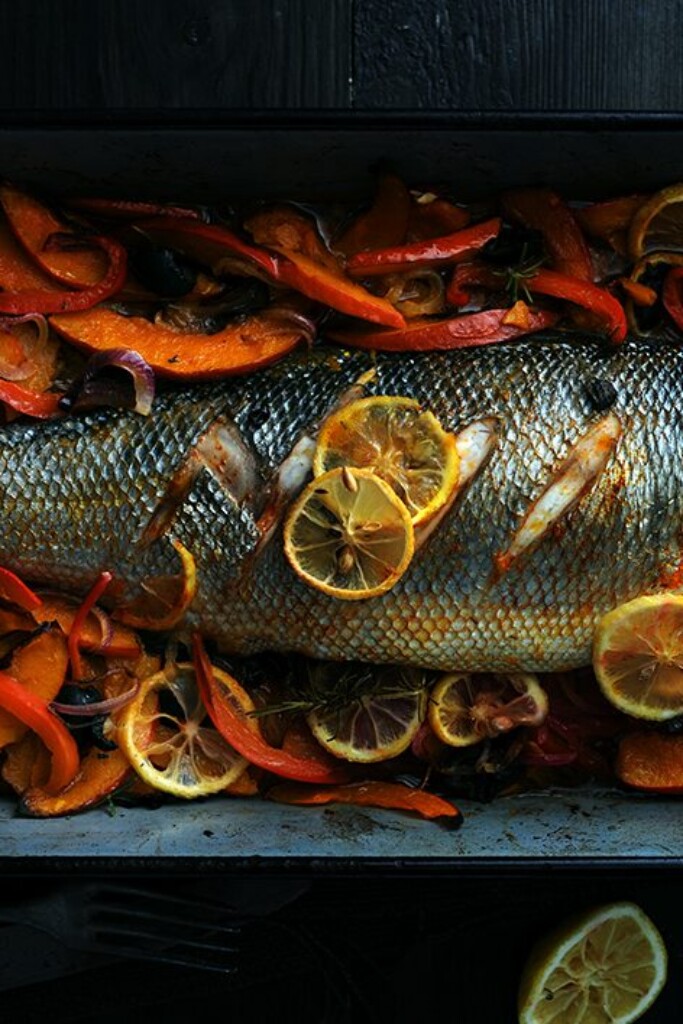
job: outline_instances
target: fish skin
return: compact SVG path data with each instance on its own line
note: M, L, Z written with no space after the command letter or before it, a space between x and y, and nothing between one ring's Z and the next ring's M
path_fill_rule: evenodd
M613 349L600 340L563 335L450 353L376 356L377 375L369 393L412 396L432 410L446 429L457 431L477 419L497 417L500 439L491 457L388 594L366 601L344 603L301 582L284 558L281 532L257 554L259 501L237 507L210 471L202 469L164 536L145 546L143 534L171 479L211 424L222 415L232 417L255 456L264 486L302 434L315 425L372 362L370 354L317 350L252 376L160 395L150 418L109 410L42 424L12 424L0 430L0 562L32 582L84 590L104 568L112 571L134 591L141 578L178 571L171 534L196 555L200 585L186 622L230 652L297 651L320 658L411 664L440 669L558 671L588 663L595 622L608 610L654 587L664 569L680 563L683 514L683 418L680 397L683 374L683 346L630 341ZM493 571L494 555L505 550L524 516L575 443L602 414L593 408L589 383L597 377L610 380L617 392L613 408L624 432L603 473L556 530L497 580Z

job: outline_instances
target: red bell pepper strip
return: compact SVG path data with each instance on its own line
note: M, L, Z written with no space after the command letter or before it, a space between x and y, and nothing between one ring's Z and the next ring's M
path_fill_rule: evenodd
M275 254L244 241L227 228L181 219L158 218L140 223L140 229L163 240L172 247L185 251L195 259L208 261L215 273L219 273L220 259L231 253L242 258L276 284L293 289L316 301L322 302L339 311L352 316L393 327L405 326L405 321L401 314L387 301L372 294L345 276L341 271L335 272L301 253Z
M42 599L17 576L12 571L0 567L0 599L10 602L27 611L33 611L42 606Z
M609 291L587 281L546 269L519 275L520 283L526 291L569 301L597 315L607 327L611 338L616 343L623 341L627 332L627 322L623 307ZM477 287L498 290L504 285L504 278L482 262L475 262L456 268L447 290L447 299L453 305L465 305L469 300L469 289Z
M0 380L0 401L9 406L17 412L40 419L52 418L60 412L59 403L62 395L55 393L42 393L34 392L13 382Z
M489 290L505 290L505 275L497 272L491 267L480 261L474 261L457 265L454 269L446 291L446 299L449 304L458 307L466 305L470 300L470 290L480 287Z
M502 223L500 218L494 218L443 236L399 246L359 253L350 259L347 264L347 270L353 277L368 277L426 267L439 267L458 262L481 250L483 246L498 235Z
M561 273L587 281L593 281L593 269L589 250L574 214L561 197L551 190L543 188L526 188L508 192L503 197L503 208L510 217L531 229L541 231L553 269Z
M80 761L78 748L72 736L63 722L50 711L46 702L37 696L12 677L4 673L0 673L0 706L38 734L52 755L51 772L45 788L49 793L56 793L65 788L77 775Z
M200 220L201 216L199 212L193 208L146 201L126 200L119 200L96 197L80 197L69 199L68 204L73 208L107 218L121 220L133 220L140 217L176 217Z
M558 319L558 314L545 310L530 310L528 326L523 329L513 323L506 322L510 309L492 309L443 320L414 320L403 330L384 330L332 331L328 332L329 337L345 346L382 351L441 351L510 341L533 332L554 326Z
M679 330L683 331L683 267L674 267L667 272L664 282L662 294L662 300L665 308L674 321Z
M404 242L411 212L411 196L404 183L396 175L386 174L380 177L375 198L371 207L355 219L352 223L333 244L333 249L349 257L366 250L399 245Z
M113 579L112 573L106 571L101 573L99 577L79 607L73 620L68 637L68 648L73 678L77 681L84 677L83 666L80 654L80 646L83 630L87 619L92 609L109 585Z
M109 258L109 266L105 275L98 284L76 291L67 291L59 292L35 289L13 293L0 292L0 312L18 315L30 313L52 313L69 312L89 309L98 303L116 294L124 284L126 277L127 255L125 248L117 242L104 236L89 237L89 242L101 248ZM54 244L59 246L65 243L65 239L63 235Z
M409 787L403 784L378 781L365 782L320 789L292 784L278 784L268 791L267 798L278 802L292 805L316 805L338 803L412 811L427 819L436 820L448 820L452 823L460 823L462 816L460 811L454 805L442 798L426 791Z
M623 342L627 333L627 321L623 307L609 291L587 281L551 270L541 269L522 280L525 286L532 294L541 294L572 302L598 316L605 325L611 340L616 344Z
M201 638L196 632L193 636L193 659L198 688L209 716L215 727L233 748L251 763L282 777L310 783L334 784L346 782L349 777L348 769L321 750L319 757L300 757L269 745L261 734L227 697L216 680Z

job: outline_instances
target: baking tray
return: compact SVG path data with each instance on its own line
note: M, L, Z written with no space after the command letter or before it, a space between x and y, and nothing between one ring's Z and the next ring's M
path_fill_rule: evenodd
M407 181L426 185L450 182L465 200L517 185L548 182L572 197L596 198L629 190L652 190L678 180L683 169L683 119L676 116L470 116L372 117L233 117L223 122L197 115L187 124L165 123L162 114L123 124L113 114L107 126L83 113L46 125L34 114L31 124L5 123L0 130L0 166L7 177L53 194L90 193L214 203L247 196L314 199L368 195L371 169L379 160L388 160ZM461 801L466 822L454 832L396 813L348 807L308 808L286 807L255 800L222 799L150 809L118 809L111 818L103 808L66 819L36 820L15 817L14 802L0 803L0 868L11 873L155 872L189 874L239 871L308 873L437 872L596 871L675 870L683 866L683 805L675 800L647 799L619 792L582 789L502 798L485 805Z

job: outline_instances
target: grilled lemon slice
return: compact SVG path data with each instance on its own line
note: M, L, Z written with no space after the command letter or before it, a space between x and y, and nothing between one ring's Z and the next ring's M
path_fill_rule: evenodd
M192 664L179 664L175 673L158 672L143 682L135 698L117 715L115 739L140 778L155 789L186 799L192 799L221 791L240 777L247 767L247 761L234 750L213 727L204 723L206 711L198 693ZM223 673L214 666L214 673L220 678Z
M536 676L528 673L489 673L485 674L456 673L443 676L433 688L429 702L429 722L433 731L441 741L451 746L462 747L473 745L487 738L493 738L521 725L535 726L541 724L548 712L548 699Z
M593 666L600 686L607 699L620 710L635 717L657 721L661 721L683 714L683 595L661 594L641 597L618 607L603 617L599 623L594 637Z
M555 932L543 939L532 951L522 976L518 1000L519 1024L628 1024L638 1019L653 1003L665 983L667 970L667 953L662 937L653 923L636 904L621 902L595 908L566 922Z
M284 548L286 556L296 573L306 582L327 594L346 600L370 598L384 593L394 586L408 567L414 551L413 525L408 510L388 484L367 469L336 468L311 482L288 513L284 526Z
M346 466L368 469L388 483L407 507L415 526L426 522L448 501L458 484L459 462L455 436L445 431L432 413L423 410L417 401L402 397L378 396L358 400L343 407L329 416L321 426L314 461L314 472L318 476L337 467Z

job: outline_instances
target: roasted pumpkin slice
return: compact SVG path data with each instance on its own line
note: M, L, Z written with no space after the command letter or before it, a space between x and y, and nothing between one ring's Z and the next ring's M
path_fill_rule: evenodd
M159 375L184 380L202 380L254 371L275 361L290 352L306 334L294 319L273 309L227 325L222 331L209 335L184 333L139 317L127 317L106 308L96 308L82 313L62 314L51 317L51 324L64 338L85 351L92 352L124 347L138 352Z
M14 652L8 673L14 679L21 683L34 694L49 702L55 698L65 680L68 662L66 637L58 627L49 627L31 638ZM17 742L27 733L27 726L5 710L0 709L0 747Z

